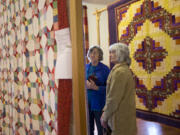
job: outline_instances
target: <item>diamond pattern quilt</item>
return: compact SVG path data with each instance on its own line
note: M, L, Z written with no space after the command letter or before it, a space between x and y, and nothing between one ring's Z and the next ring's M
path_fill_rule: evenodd
M110 44L120 41L128 44L130 49L130 55L132 59L132 63L131 68L134 74L136 83L136 105L137 109L146 110L144 111L152 112L179 119L180 117L180 1L176 0L122 0L108 7L109 19Z
M57 50L54 31L58 29L58 19L57 0L1 0L0 3L0 134L5 135L14 135L12 134L21 135L53 135L57 134L57 89L58 83L55 79L54 74Z

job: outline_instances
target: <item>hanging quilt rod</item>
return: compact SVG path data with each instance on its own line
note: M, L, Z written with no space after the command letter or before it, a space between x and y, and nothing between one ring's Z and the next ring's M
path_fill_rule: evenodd
M94 15L98 14L107 10L107 7L97 10L93 13Z
M105 11L106 9L107 11L107 7L97 10L96 8L96 11L92 14L95 15L96 15L96 20L97 34L97 44L100 45L100 30L99 25L100 17L101 13Z

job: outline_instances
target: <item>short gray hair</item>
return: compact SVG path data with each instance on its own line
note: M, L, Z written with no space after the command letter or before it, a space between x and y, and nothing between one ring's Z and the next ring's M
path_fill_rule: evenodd
M129 49L127 44L121 43L120 42L112 44L109 48L109 51L115 51L116 55L118 59L119 64L121 62L126 62L130 67L131 61L131 59L129 55Z
M99 59L97 60L102 61L103 59L103 53L102 49L98 46L95 45L95 46L90 47L87 54L88 59L90 59L90 57L89 57L93 50L96 49L98 50L99 55Z

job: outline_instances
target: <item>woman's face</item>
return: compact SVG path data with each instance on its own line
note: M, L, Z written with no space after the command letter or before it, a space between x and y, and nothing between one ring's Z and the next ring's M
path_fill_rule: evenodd
M116 51L115 50L111 50L110 53L110 62L114 64L118 63L117 54L116 56Z
M99 54L98 49L94 48L93 50L89 55L90 59L92 63L99 62Z

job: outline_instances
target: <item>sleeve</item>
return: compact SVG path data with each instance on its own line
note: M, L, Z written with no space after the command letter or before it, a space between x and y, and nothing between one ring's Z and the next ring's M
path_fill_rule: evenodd
M103 94L107 93L106 92L106 82L110 71L108 67L105 67L103 74L104 78L103 77L104 81L103 79L104 83L105 84L97 87L99 87L98 92L102 93Z
M106 103L104 109L103 108L104 114L103 118L106 122L112 114L116 111L123 97L125 90L125 88L127 77L124 71L120 71L118 72L114 71L112 74L112 78L109 85L110 85L109 88L108 92L106 96Z

